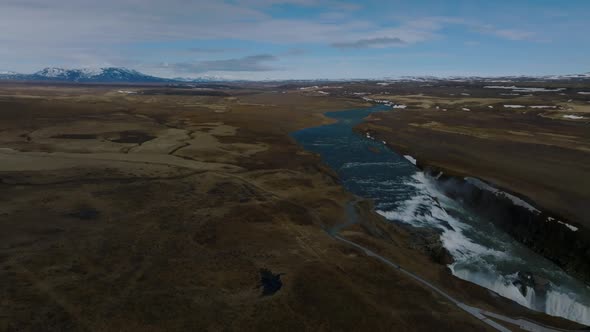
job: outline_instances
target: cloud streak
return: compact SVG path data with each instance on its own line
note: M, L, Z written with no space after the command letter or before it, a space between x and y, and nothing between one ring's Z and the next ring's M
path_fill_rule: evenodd
M193 63L181 63L163 64L159 67L171 70L177 73L187 73L200 74L210 72L259 72L272 71L277 69L269 64L269 62L277 61L278 57L268 54L260 54L240 58L220 60L201 61Z
M381 37L377 38L362 39L350 42L340 42L332 43L331 46L336 48L345 49L356 49L371 48L376 47L376 48L392 46L399 46L407 44L406 42L399 38L395 37Z
M186 50L191 53L202 54L209 54L224 53L234 51L238 51L241 49L237 48L209 48L193 47Z

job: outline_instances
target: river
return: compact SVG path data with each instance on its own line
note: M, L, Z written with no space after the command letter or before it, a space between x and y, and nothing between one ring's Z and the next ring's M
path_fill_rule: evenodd
M388 110L390 108L380 106L371 108L327 113L326 115L337 120L334 124L300 130L291 135L307 150L320 154L324 163L336 171L345 188L356 195L373 200L377 212L392 222L404 223L416 227L427 227L440 229L442 243L455 260L449 267L455 276L487 288L528 308L581 323L590 326L590 288L568 275L551 262L518 243L487 220L464 207L458 202L444 195L436 180L418 169L412 157L400 155L388 148L384 143L354 132L353 128L372 112ZM526 278L535 278L537 284L542 283L543 287L533 287L526 283Z

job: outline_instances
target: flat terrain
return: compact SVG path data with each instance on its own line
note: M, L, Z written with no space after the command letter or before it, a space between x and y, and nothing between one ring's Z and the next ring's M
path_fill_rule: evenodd
M296 129L328 123L324 111L368 106L363 100L268 89L217 89L215 93L192 90L125 88L102 86L43 86L2 84L0 92L0 330L5 331L199 331L242 330L285 331L371 330L382 331L482 331L491 329L428 288L330 236L323 230L347 221L346 205L357 200L341 188L333 173L322 165L318 157L304 151L287 135ZM576 327L570 323L530 311L474 285L452 277L446 269L413 244L411 235L372 213L370 203L362 201L355 206L362 223L343 230L341 235L401 264L467 304L512 317L527 317L557 326ZM280 275L281 284L263 296L261 268Z

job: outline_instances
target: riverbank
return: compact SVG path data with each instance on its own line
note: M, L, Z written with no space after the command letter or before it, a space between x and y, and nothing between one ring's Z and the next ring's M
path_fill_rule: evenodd
M590 142L590 133L584 124L542 119L535 115L491 112L443 112L432 110L415 110L375 113L355 129L363 134L368 132L378 140L386 141L388 146L402 154L411 156L417 160L417 165L436 176L443 172L442 180L455 182L446 187L451 195L459 196L474 209L486 211L488 204L495 204L494 213L488 211L487 216L515 239L554 262L568 272L586 282L590 282L590 262L587 258L587 253L590 248L590 233L587 226L588 209L584 206L590 198L590 170L587 165L590 160L590 154L581 148ZM492 185L485 190L463 179L467 177L479 178ZM580 139L580 145L572 143L570 149L561 142L553 142L553 137L563 138L567 134L570 140ZM470 193L463 196L459 190Z

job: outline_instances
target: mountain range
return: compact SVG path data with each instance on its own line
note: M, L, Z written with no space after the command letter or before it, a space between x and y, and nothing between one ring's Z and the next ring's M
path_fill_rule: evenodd
M172 80L147 75L131 69L111 67L95 69L66 69L53 67L49 67L32 74L22 74L11 72L0 72L0 79L9 80L34 81L78 82L81 83L149 83L172 82Z
M224 78L213 76L205 76L197 78L175 78L171 79L158 77L149 75L130 69L118 67L109 67L93 69L68 69L53 67L48 67L32 74L24 74L8 71L0 71L0 80L27 81L45 81L79 83L194 83L222 81L230 81ZM389 81L420 81L424 82L429 81L447 80L456 81L487 81L491 80L524 81L530 80L534 81L555 80L580 81L590 81L590 72L584 74L539 76L513 76L491 77L478 77L474 76L466 77L443 77L421 76L405 76L397 79L385 78ZM350 79L334 80L323 79L319 80L297 80L300 81L346 81Z
M177 78L171 79L158 77L145 74L135 70L117 67L109 67L93 69L86 68L82 69L68 69L53 67L48 67L32 74L24 74L8 71L0 71L0 80L29 81L45 81L60 82L83 83L186 83L201 82L222 81L223 79L217 77L209 76L194 78Z

